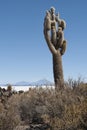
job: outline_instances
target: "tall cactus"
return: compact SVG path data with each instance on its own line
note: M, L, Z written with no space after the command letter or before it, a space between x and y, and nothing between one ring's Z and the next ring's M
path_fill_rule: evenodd
M54 75L55 89L58 90L59 88L63 88L64 86L63 68L62 65L62 56L65 52L66 48L66 40L64 40L64 34L63 30L65 29L66 25L65 21L64 20L59 18L59 13L57 14L55 14L55 8L53 7L52 6L50 10L46 11L46 15L44 19L44 36L48 46L52 54L53 58L53 71Z

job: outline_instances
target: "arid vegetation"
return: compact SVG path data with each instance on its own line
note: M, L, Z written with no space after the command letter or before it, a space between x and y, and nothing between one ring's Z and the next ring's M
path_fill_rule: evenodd
M62 90L60 90L56 93L54 89L52 88L42 88L40 87L32 89L29 89L29 91L21 93L11 93L11 86L9 86L7 90L10 94L9 96L4 97L0 95L0 130L45 130L87 130L87 84L84 83L79 81L74 81L70 79L69 80L67 84L66 82L65 88ZM1 90L0 88L0 92L1 94ZM4 102L3 100L4 98Z

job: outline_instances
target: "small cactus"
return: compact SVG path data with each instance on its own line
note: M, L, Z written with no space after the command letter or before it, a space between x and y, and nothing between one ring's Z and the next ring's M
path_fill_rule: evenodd
M7 91L12 91L12 86L9 84L7 87Z

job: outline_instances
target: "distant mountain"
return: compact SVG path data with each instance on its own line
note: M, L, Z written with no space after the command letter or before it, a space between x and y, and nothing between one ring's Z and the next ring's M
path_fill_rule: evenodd
M14 82L13 86L29 86L30 84L30 82L22 81L19 82L15 83Z
M39 80L35 82L31 82L21 81L10 85L15 86L36 86L49 85L47 86L53 85L53 82L49 81L45 79L41 79L43 80ZM0 86L7 86L9 84L0 84Z
M0 86L8 86L9 84L13 86L29 86L29 82L23 81L15 83L6 83L0 84Z
M7 85L3 83L3 85L1 82L0 87L2 86L6 86Z
M39 80L37 81L32 83L32 85L39 86L46 85L50 86L48 85L53 85L53 82L49 81L45 79L41 79L43 80Z

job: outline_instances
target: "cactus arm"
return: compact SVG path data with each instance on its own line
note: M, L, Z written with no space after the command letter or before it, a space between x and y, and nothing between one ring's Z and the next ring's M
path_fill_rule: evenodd
M52 54L56 54L57 52L57 51L52 43L50 38L49 31L44 31L45 40L46 40L48 46L50 51L51 51Z

